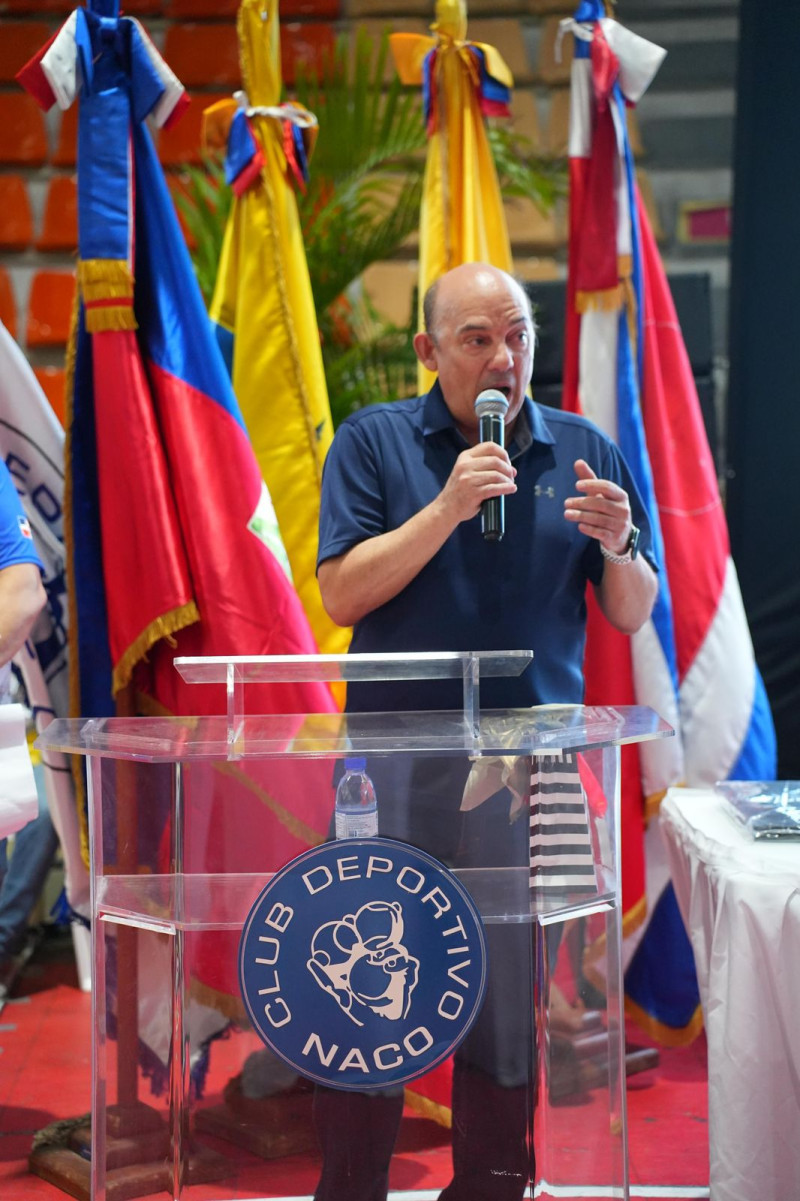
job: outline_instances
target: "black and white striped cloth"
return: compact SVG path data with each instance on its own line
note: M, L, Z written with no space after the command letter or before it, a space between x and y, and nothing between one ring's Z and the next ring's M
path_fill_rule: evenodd
M530 887L541 897L567 894L571 897L596 895L598 891L593 854L586 795L581 782L576 754L558 752L554 754L533 756L531 762L530 849Z

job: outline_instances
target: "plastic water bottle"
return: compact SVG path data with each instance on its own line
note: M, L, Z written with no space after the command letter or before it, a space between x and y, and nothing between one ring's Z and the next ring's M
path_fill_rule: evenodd
M377 801L373 784L366 772L366 759L351 757L344 760L345 772L337 787L335 803L335 833L337 839L377 837L378 831Z

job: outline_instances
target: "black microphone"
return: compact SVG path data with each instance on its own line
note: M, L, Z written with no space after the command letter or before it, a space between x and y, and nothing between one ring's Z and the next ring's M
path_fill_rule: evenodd
M481 392L475 400L475 411L479 421L479 442L492 442L504 448L504 418L509 406L506 396L498 389L488 389ZM485 540L500 541L504 533L504 496L501 495L484 500L481 505L481 531Z

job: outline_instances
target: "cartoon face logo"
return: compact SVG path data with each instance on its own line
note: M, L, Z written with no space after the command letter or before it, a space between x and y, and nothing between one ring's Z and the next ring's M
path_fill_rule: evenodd
M410 1009L411 995L418 981L419 963L403 944L404 928L402 907L398 902L372 901L361 906L355 914L349 914L319 927L313 937L307 966L320 987L336 1000L342 1011L358 1026L363 1026L368 1011L387 1020L397 1020L406 1017Z
M302 853L269 879L251 908L242 931L239 952L240 987L246 1011L255 1031L270 1050L306 1078L344 1091L391 1089L425 1074L452 1054L473 1024L483 1002L487 976L486 940L479 912L460 880L442 864L418 848L381 837L327 842Z

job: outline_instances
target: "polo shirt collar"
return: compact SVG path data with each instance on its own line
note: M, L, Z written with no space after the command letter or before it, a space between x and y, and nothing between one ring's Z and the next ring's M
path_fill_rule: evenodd
M550 445L555 444L556 440L545 419L543 409L526 396L520 416L524 414L527 421L526 431L532 441Z
M546 444L554 444L555 440L539 408L526 395L516 423L514 437L509 450L511 454L524 452L535 442ZM454 420L445 402L438 379L425 397L423 424L423 433L425 437L450 428L461 436Z
M438 380L436 380L425 398L423 413L423 433L425 437L447 429L453 429L457 432L457 427L451 414L446 405Z

